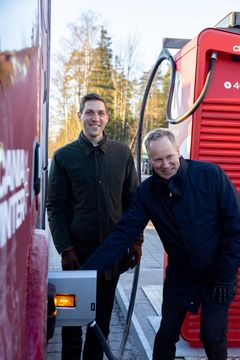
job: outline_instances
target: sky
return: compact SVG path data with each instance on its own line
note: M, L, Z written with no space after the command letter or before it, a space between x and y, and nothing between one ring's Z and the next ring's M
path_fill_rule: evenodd
M208 27L212 27L228 14L232 11L240 11L240 4L239 0L201 0L199 1L187 0L89 0L85 1L77 0L52 0L52 27L51 31L52 45L52 55L61 50L61 37L68 37L67 23L76 22L80 17L81 13L91 10L99 14L99 23L105 26L112 41L112 49L115 54L122 48L122 44L126 43L129 36L137 39L139 49L141 53L141 62L145 70L149 70L155 63L162 48L162 39L166 37L191 39L204 29Z

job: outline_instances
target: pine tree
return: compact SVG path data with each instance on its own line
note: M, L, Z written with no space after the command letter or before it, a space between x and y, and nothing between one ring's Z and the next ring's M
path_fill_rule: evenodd
M97 93L104 98L108 106L109 114L109 121L106 128L108 133L110 137L114 137L114 121L113 117L114 111L114 92L113 77L112 75L113 71L112 60L111 39L108 35L107 31L102 26L100 34L100 38L97 46L93 52L90 60L91 64L91 71L89 77L89 91Z
M97 26L96 15L92 11L82 14L79 22L70 24L71 40L66 40L64 50L59 57L61 64L52 79L53 88L51 98L53 98L51 120L52 124L60 129L58 136L54 133L54 139L50 145L52 151L77 137L80 129L76 114L79 108L80 98L87 93L96 92L105 99L109 110L109 121L106 128L106 132L110 138L127 142L133 151L137 132L141 104L149 73L145 72L140 79L135 79L138 73L136 59L138 60L136 41L128 39L124 57L116 54L113 61L113 55L111 47L111 38L105 28ZM160 70L156 75L152 85L145 111L143 135L154 127L163 127L168 126L166 119L166 107L169 78L169 73L163 75Z

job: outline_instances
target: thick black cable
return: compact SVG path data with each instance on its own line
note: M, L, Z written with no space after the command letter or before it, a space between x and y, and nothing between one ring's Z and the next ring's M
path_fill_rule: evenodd
M174 119L171 116L171 109L174 90L175 81L171 81L170 84L170 89L167 104L167 121L171 124L178 124L185 120L187 118L199 107L203 100L210 86L213 74L214 67L217 57L217 53L213 52L211 56L210 61L208 72L205 81L204 85L201 92L196 100L192 106L182 115ZM175 79L175 71L174 69L173 79Z
M134 274L133 283L130 300L127 314L126 323L123 333L122 339L119 352L119 359L122 359L124 352L129 333L130 329L133 311L136 297L138 281L140 268L140 263L135 267Z
M103 334L101 330L97 324L95 320L89 325L94 331L98 339L100 344L101 344L103 350L109 360L118 360L112 353L110 349L109 345Z
M153 68L148 81L143 98L142 104L140 112L140 116L138 128L137 139L137 146L136 151L137 155L136 160L137 170L139 181L140 184L141 180L141 155L142 135L143 124L144 118L144 114L148 96L153 80L158 69L162 62L165 60L169 61L170 64L172 69L171 74L171 83L174 83L175 79L175 63L172 56L169 51L168 49L164 48L161 52L156 63Z
M146 105L148 94L153 80L159 66L164 60L169 60L172 66L174 66L174 62L172 57L170 53L167 49L163 49L160 54L158 59L150 75L145 91L142 103L138 128L137 139L137 147L136 151L137 155L136 159L136 163L138 178L139 183L141 183L141 156L142 134L143 123L144 117L144 113ZM140 262L135 268L132 289L129 304L126 321L126 325L125 326L121 344L119 353L120 359L122 358L125 348L129 333L130 329L132 316L136 297L140 267ZM174 74L174 71L171 72Z

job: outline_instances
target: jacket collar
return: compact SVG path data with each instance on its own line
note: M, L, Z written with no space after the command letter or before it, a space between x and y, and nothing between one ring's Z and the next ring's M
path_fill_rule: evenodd
M161 191L168 189L173 193L178 195L182 195L184 189L188 167L189 166L186 160L181 156L180 159L180 166L176 174L173 176L168 180L166 180L162 178L153 170L153 182L154 186L158 188Z
M79 146L85 154L85 155L89 155L92 151L93 152L96 147L89 141L83 133L83 131L82 130L77 140L77 142ZM97 147L101 152L106 153L107 149L107 137L105 133L103 133L103 139L98 143Z

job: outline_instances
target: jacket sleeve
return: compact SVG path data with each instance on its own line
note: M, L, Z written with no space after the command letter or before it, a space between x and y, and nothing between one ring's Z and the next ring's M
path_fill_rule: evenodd
M69 234L70 212L69 211L70 207L68 206L70 197L70 188L67 176L63 166L62 167L56 155L54 155L51 164L48 185L48 190L47 209L49 225L54 243L57 250L60 253L66 248L71 245L71 242Z
M81 268L81 270L97 270L99 276L121 256L124 252L138 236L141 232L142 233L148 222L149 216L143 205L139 195L139 191L138 190L135 196L130 207L124 214L112 233L102 242L100 247L92 254L86 262Z
M240 196L233 184L226 174L222 170L218 181L218 194L220 213L220 224L222 228L222 233L220 247L215 269L215 279L218 281L231 281L234 277L240 264Z
M135 193L138 183L138 179L132 154L131 153L129 149L128 150L128 159L126 169L125 177L123 186L122 197L123 213L125 212L130 205Z

